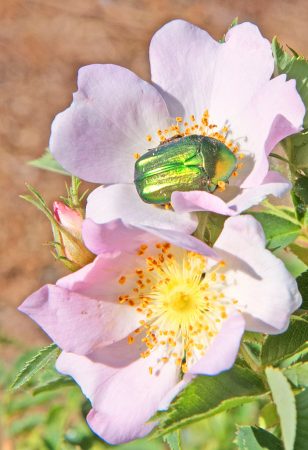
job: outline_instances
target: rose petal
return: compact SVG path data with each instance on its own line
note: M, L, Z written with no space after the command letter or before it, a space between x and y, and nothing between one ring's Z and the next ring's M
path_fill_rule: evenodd
M281 75L271 80L259 89L249 103L231 124L228 139L235 140L235 144L239 146L239 151L250 156L250 161L248 157L248 164L252 166L247 176L243 178L243 172L247 164L247 155L241 160L244 167L238 171L239 177L236 178L237 185L243 188L250 188L261 184L268 171L268 162L266 157L278 142L287 136L296 133L300 131L305 111L305 107L296 89L296 85L295 80L291 80L285 83L286 75Z
M90 219L86 219L83 224L83 238L87 247L96 254L103 254L103 253L120 251L128 253L136 254L141 245L155 246L158 243L167 241L173 245L177 246L186 250L198 253L216 260L220 260L219 255L211 248L207 245L194 237L185 233L177 231L162 230L150 227L134 226L124 223L120 218L105 224L97 224Z
M176 20L167 24L156 33L152 39L150 47L150 56L152 81L166 101L171 117L182 116L184 120L188 120L190 115L194 114L198 122L206 108L210 110L210 122L222 127L226 120L232 120L243 108L258 89L269 80L274 68L274 62L269 41L262 37L257 27L249 23L244 23L234 27L227 33L226 43L220 44L212 39L208 33L182 20Z
M219 214L232 216L239 214L254 205L258 204L270 194L279 197L284 197L291 188L292 184L276 171L269 171L261 185L253 188L240 190L231 188L232 192L236 195L227 203L222 199L216 195L201 191L181 192L174 192L171 198L175 211L180 214L192 211L211 211ZM229 190L227 186L226 191Z
M71 375L81 387L84 393L90 400L95 411L89 412L88 423L101 438L114 445L127 442L144 436L149 433L156 423L144 424L155 412L160 401L176 383L179 375L179 368L174 361L164 364L159 361L164 350L161 345L156 352L151 352L150 356L144 359L140 357L139 353L144 350L145 344L136 341L131 345L125 340L96 351L88 357L84 357L62 352L55 367L62 373ZM153 375L149 373L149 366L153 367Z
M134 185L129 185L119 184L106 187L100 187L96 189L89 195L86 213L86 217L91 219L97 223L105 223L120 218L125 222L135 225L140 225L149 226L155 228L181 231L185 233L190 234L197 228L198 222L196 214L192 213L182 214L178 214L171 210L166 210L162 207L155 207L142 201L138 195Z
M214 339L211 346L204 356L192 366L188 372L184 375L183 380L176 385L164 398L159 405L159 410L167 410L171 402L175 397L180 392L185 388L196 375L204 375L213 376L230 369L234 364L239 348L242 336L245 329L245 321L242 315L236 311L234 311L223 324L217 335Z
M269 171L265 177L261 185L248 189L243 189L241 193L227 204L229 208L233 213L238 214L246 210L252 206L259 204L263 200L270 194L280 198L284 197L289 191L292 187L292 184L282 176L279 172L273 171Z
M224 270L227 286L224 290L224 294L230 298L238 301L237 307L241 310L246 322L246 330L272 334L283 332L288 326L290 314L301 305L301 297L295 280L287 270L282 262L269 251L265 250L266 241L262 227L252 216L246 215L227 220L223 230L213 247L227 264Z
M74 94L74 99L70 108L57 115L53 123L50 141L50 148L54 157L66 170L85 180L98 183L124 183L133 181L135 160L134 153L142 154L150 147L154 147L147 140L147 135L152 135L155 141L157 129L169 126L169 116L165 102L153 86L137 77L134 73L122 67L107 65L92 65L83 67L79 70L78 79L78 92Z
M47 285L27 298L18 309L30 317L44 329L44 330L58 346L66 351L71 351L81 355L85 355L92 351L97 347L108 345L125 337L139 327L139 317L134 308L129 307L126 302L122 304L109 301L99 301L59 287L51 285Z

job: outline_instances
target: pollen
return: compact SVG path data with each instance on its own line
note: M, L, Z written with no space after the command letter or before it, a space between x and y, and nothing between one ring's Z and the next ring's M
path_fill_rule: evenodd
M232 174L232 177L237 177L238 175L238 174L235 170Z
M150 142L152 139L153 138L149 135L146 136L148 142Z
M212 268L207 265L207 258L192 251L181 251L168 242L160 242L155 245L144 242L139 247L137 263L131 273L124 273L118 281L123 286L128 277L138 286L141 291L127 283L125 290L118 298L120 304L126 304L143 320L137 320L139 325L132 333L135 337L139 334L143 347L140 356L146 358L159 347L161 355L156 365L165 363L177 365L185 374L200 357L201 350L204 354L210 347L212 340L228 317L226 311L229 305L233 305L234 300L229 298L225 289L225 275L220 272L226 268L226 263L221 260ZM130 335L127 342L132 345L141 342ZM154 369L149 367L149 372Z
M244 157L245 156L241 153L239 156L239 159L243 159Z
M136 153L134 153L134 157L135 159L139 159L140 158L140 154Z
M182 118L180 117L176 117L176 122L182 122Z
M225 190L225 182L221 181L217 181L219 182L217 183L219 187L221 192Z

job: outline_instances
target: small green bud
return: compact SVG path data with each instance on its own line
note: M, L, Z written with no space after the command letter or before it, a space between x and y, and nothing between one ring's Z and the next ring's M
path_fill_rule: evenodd
M59 228L53 225L54 236L56 240L60 241L56 247L58 255L58 257L69 270L75 271L90 263L95 259L95 255L87 249L83 241L81 232L83 219L82 215L77 211L60 202L54 202L53 206L54 210L54 217L60 226Z

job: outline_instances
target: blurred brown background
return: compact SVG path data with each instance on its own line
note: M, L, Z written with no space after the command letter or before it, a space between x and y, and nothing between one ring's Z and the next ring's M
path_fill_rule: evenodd
M49 206L61 195L65 195L64 180L69 181L66 177L26 166L25 162L39 157L48 145L51 122L56 114L69 106L76 87L77 70L81 66L93 63L113 63L129 68L144 80L150 80L148 49L151 37L157 29L172 19L181 18L207 30L216 40L220 39L237 15L240 22L250 21L258 25L263 35L271 40L276 33L281 44L287 44L303 55L308 56L308 3L304 0L283 1L279 0L230 0L151 0L0 0L0 137L1 161L0 166L1 198L1 219L0 242L1 250L0 333L10 338L16 338L28 346L42 345L48 342L46 335L29 319L16 309L27 296L48 282L53 283L67 272L60 262L55 262L48 247L41 245L52 239L49 222L42 213L17 195L27 193L25 181L35 188L45 199ZM85 187L94 187L84 183Z

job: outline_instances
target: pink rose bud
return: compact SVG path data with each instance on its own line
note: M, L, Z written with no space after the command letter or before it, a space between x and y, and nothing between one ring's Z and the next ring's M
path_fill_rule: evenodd
M55 218L61 227L59 230L59 235L61 248L64 258L61 258L62 262L71 270L76 270L90 263L94 260L95 256L90 250L88 250L83 241L81 232L83 219L82 215L77 211L60 202L54 202L53 205Z

